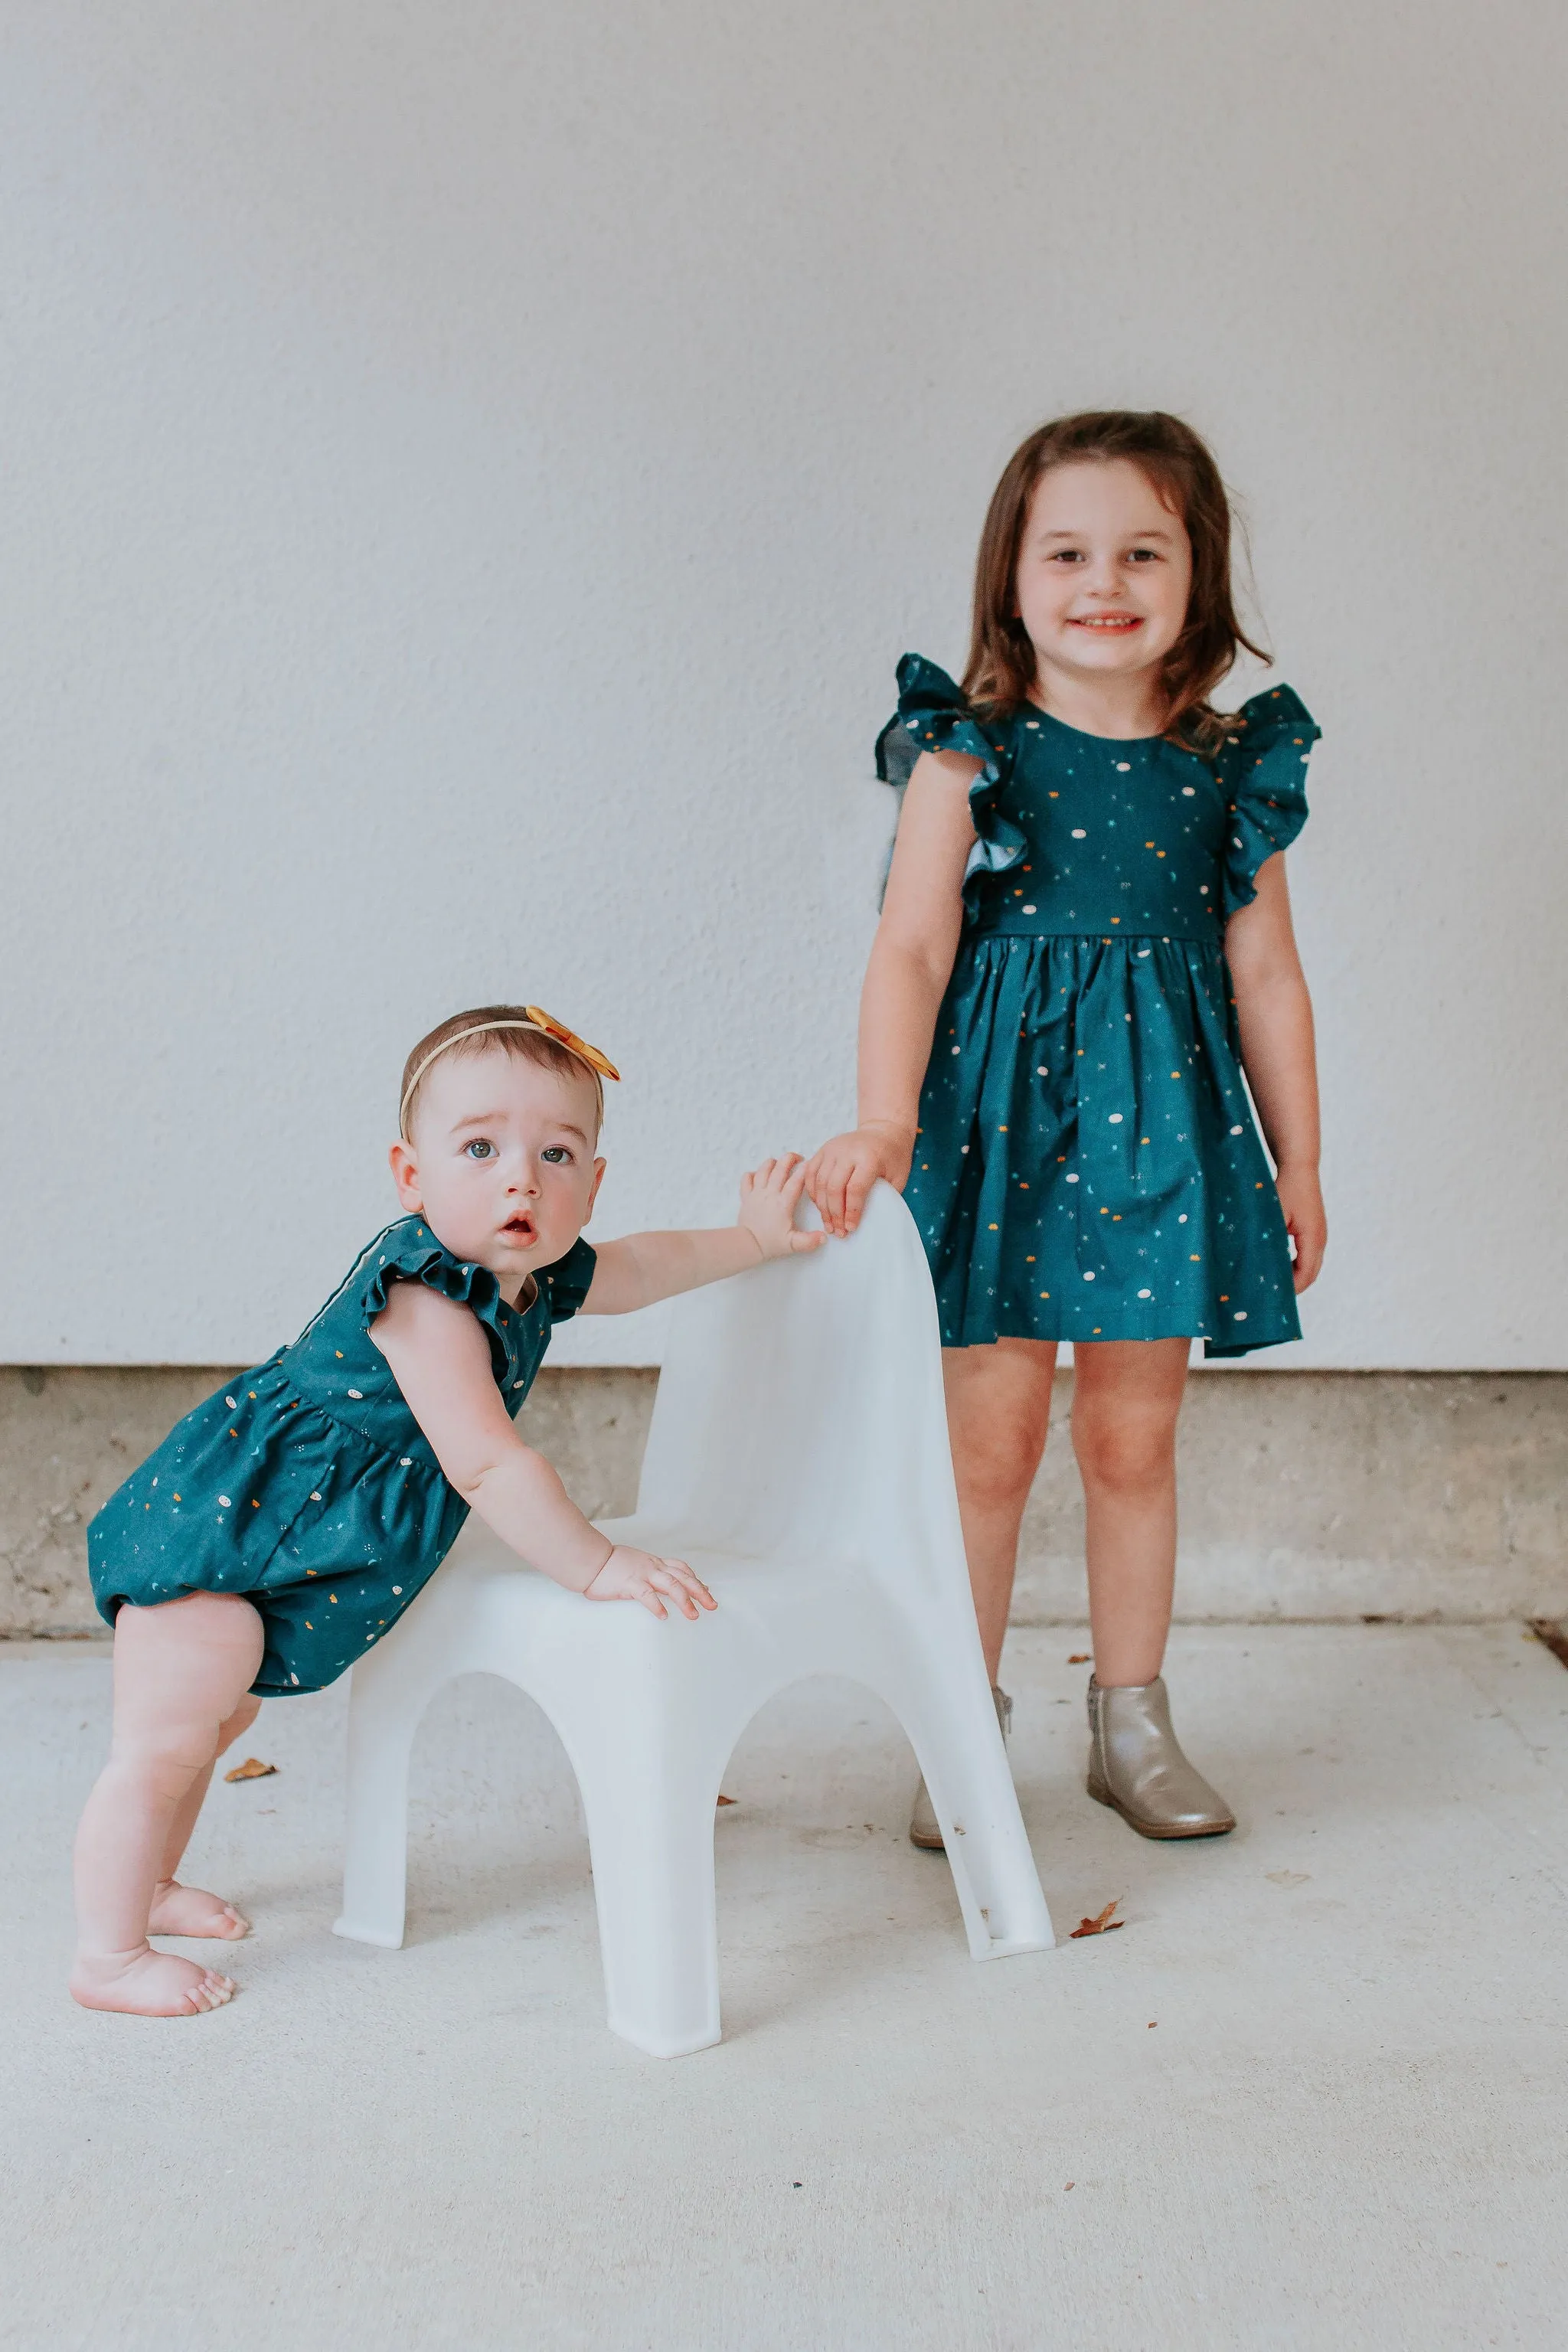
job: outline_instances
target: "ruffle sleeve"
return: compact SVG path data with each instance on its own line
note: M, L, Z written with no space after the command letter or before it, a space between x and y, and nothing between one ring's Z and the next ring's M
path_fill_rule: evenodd
M542 1269L538 1278L552 1325L572 1318L581 1309L593 1280L597 1257L595 1249L580 1236L566 1255L551 1266Z
M963 885L967 921L973 922L978 916L987 878L1005 873L1024 856L1026 845L1024 833L997 808L997 802L1010 778L1014 756L1007 729L984 725L952 678L937 666L915 654L906 654L898 665L899 707L877 740L877 776L902 792L921 752L952 750L982 761L982 769L970 787L970 806L977 837L968 861Z
M1282 686L1251 698L1228 723L1215 769L1226 800L1228 820L1224 874L1224 913L1226 918L1256 898L1256 876L1268 858L1291 845L1309 816L1304 776L1311 747L1321 732L1290 687Z
M504 1304L497 1277L487 1267L460 1260L438 1242L421 1218L408 1218L389 1229L372 1247L361 1291L361 1320L367 1330L385 1307L393 1283L416 1280L471 1310L487 1329L498 1379L505 1377L510 1356L499 1319Z

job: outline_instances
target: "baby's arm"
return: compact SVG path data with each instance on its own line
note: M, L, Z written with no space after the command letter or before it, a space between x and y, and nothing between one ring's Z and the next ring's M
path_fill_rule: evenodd
M594 1315L629 1312L666 1297L740 1273L773 1258L814 1250L822 1244L824 1234L795 1230L793 1218L804 1186L805 1167L798 1154L767 1161L742 1177L738 1223L721 1229L640 1233L598 1246L594 1277L581 1311Z
M470 1310L417 1283L397 1282L371 1334L390 1365L403 1395L450 1483L512 1550L566 1587L596 1600L636 1599L662 1619L668 1598L689 1619L717 1604L687 1564L609 1544L570 1500L555 1470L518 1435L496 1387L486 1332Z

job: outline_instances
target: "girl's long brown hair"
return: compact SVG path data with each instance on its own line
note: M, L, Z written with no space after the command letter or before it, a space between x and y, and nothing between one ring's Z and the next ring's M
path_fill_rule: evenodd
M984 713L1007 717L1028 701L1036 683L1037 656L1016 611L1016 575L1022 535L1032 494L1045 474L1065 462L1127 460L1137 466L1187 530L1194 564L1184 627L1163 666L1168 709L1163 732L1170 739L1204 752L1216 748L1225 722L1207 699L1243 648L1267 662L1270 656L1244 632L1236 611L1231 579L1231 513L1224 484L1208 446L1192 428L1169 413L1088 412L1056 420L1037 429L1015 452L996 486L984 523L977 559L971 649L962 685L966 698Z

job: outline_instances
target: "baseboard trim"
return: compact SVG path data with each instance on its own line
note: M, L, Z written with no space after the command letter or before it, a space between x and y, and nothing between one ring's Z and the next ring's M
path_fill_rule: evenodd
M1187 1623L1479 1622L1568 1617L1568 1373L1322 1372L1234 1369L1193 1377L1179 1444L1182 1517L1176 1616ZM233 1373L228 1367L0 1368L0 1638L78 1642L101 1637L85 1573L85 1525L94 1510L185 1411ZM521 1423L594 1517L630 1510L658 1375L652 1369L545 1368ZM1050 1439L1024 1524L1014 1617L1018 1623L1068 1625L1083 1622L1082 1506L1070 1444L1071 1372L1058 1379Z

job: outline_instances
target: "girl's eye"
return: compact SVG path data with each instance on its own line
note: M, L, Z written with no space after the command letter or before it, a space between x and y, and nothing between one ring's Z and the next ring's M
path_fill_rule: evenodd
M475 1160L485 1160L495 1156L495 1148L489 1140L483 1139L474 1139L465 1148L465 1155Z
M563 1164L570 1161L572 1155L568 1147L560 1146L545 1147L540 1157L546 1162L552 1164Z
M1158 560L1158 550L1139 548L1130 551L1129 560L1134 562L1151 562Z
M1076 563L1083 560L1081 551L1068 549L1054 551L1048 560L1055 562Z

